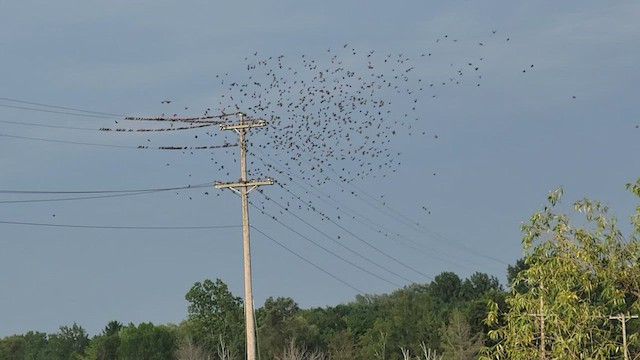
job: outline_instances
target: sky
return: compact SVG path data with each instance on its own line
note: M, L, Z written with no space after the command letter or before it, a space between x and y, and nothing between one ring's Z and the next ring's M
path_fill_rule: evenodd
M292 297L302 308L330 306L355 300L357 294L384 294L411 283L427 283L443 271L452 271L464 278L478 271L506 280L506 268L522 256L520 225L545 204L547 192L562 186L565 194L559 210L569 212L573 202L586 196L609 204L628 236L630 229L628 218L638 201L624 186L640 177L639 84L640 4L636 1L484 1L324 2L269 1L217 2L205 1L25 1L0 3L0 290L0 337L35 330L52 333L74 321L95 335L111 320L123 322L179 323L187 317L186 292L199 280L221 278L237 297L243 294L240 200L232 191L212 188L214 183L239 179L238 147L180 151L157 149L162 146L215 146L238 143L235 135L216 126L178 131L98 131L102 129L163 129L172 124L124 120L128 117L196 117L238 110L271 123L249 131L250 176L257 178L272 177L277 183L249 193L255 306L269 297ZM330 81L353 111L349 127L331 104L323 117L319 103ZM289 111L276 102L284 97L288 101L314 101ZM369 77L378 83L365 96L356 89ZM317 86L301 100L302 83ZM389 111L370 120L366 114L383 109ZM257 86L271 80L276 87ZM348 153L361 145L361 153Z

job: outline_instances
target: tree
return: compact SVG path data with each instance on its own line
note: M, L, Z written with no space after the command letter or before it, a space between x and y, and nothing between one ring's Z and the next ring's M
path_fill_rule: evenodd
M195 343L190 337L187 337L181 341L176 352L176 360L207 360L212 359L212 357L208 350L202 346ZM221 360L229 360L223 356L220 356Z
M458 275L452 272L443 272L435 277L429 286L429 291L434 297L447 304L453 303L459 300L460 298L462 287L462 281Z
M165 326L156 326L151 323L142 323L137 326L130 324L119 331L120 341L120 345L117 352L117 360L137 360L141 359L150 360L173 360L175 352L177 348L177 340L173 330Z
M402 357L401 348L407 348L418 354L421 343L425 343L428 347L437 347L440 341L438 332L442 319L442 304L434 299L430 291L425 291L425 287L417 286L408 286L389 295L379 297L377 310L374 315L375 320L372 327L360 338L361 350L361 358L366 359L374 358L383 360L398 359Z
M261 318L259 331L260 347L267 354L268 358L280 353L291 340L296 341L299 332L295 323L300 313L299 305L293 299L289 298L280 297L276 299L269 297L265 302L260 312Z
M103 330L102 334L95 336L91 341L85 352L84 360L117 360L117 352L120 345L120 340L119 331L123 328L122 324L116 321L110 321Z
M244 357L245 348L243 303L241 298L233 296L228 287L222 280L218 279L214 282L208 279L203 282L196 282L185 296L189 303L188 310L188 319L190 331L195 341L206 345L209 350L215 351L221 339L228 346L230 351L240 357Z
M333 360L354 360L357 356L357 352L356 341L355 337L350 330L342 330L332 335L329 341L328 346L328 350L329 358Z
M465 279L461 286L460 293L460 297L465 300L477 299L489 292L496 291L502 291L502 287L499 282L499 281L495 276L491 276L485 273L476 272L466 279Z
M17 335L13 335L0 340L0 359L5 360L20 360L24 358L25 348L25 340L23 336Z
M507 280L509 287L518 292L523 293L529 290L524 282L515 283L517 278L520 273L528 268L528 266L525 261L526 260L522 258L518 259L514 265L508 265L507 272Z
M500 314L497 304L493 303L486 322L497 327L488 334L497 343L484 351L485 358L508 359L608 359L622 354L622 342L619 325L609 319L611 315L622 313L639 313L640 283L640 243L637 236L640 231L640 205L631 219L635 229L628 240L624 240L615 218L608 215L608 208L601 203L585 199L574 203L574 209L584 215L585 226L573 225L568 215L555 212L555 206L560 200L563 191L557 189L548 196L549 205L532 215L530 223L523 226L524 237L522 241L525 252L525 267L516 275L510 296L506 300L507 306L506 313ZM640 178L637 183L627 186L640 197ZM638 334L631 334L628 340L635 346ZM525 284L527 291L518 292L517 284Z
M85 330L74 322L72 326L60 326L58 333L49 336L47 354L47 358L55 360L70 360L81 359L90 341Z
M276 360L325 360L327 355L322 352L317 350L311 351L304 347L296 345L295 340L291 339L288 343L283 349L280 355L276 356Z
M441 330L441 347L444 351L443 356L445 360L468 360L477 359L477 356L483 344L483 338L482 333L473 333L469 324L465 318L462 312L456 309L451 314L448 325L444 326Z
M24 360L39 360L44 358L47 350L48 344L47 333L30 331L23 335L25 341L25 345Z

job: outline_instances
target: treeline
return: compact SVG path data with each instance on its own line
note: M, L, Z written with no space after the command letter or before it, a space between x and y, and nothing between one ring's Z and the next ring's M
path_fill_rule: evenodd
M301 309L292 298L268 298L262 307L256 309L257 336L260 359L297 359L301 358L348 359L402 359L403 353L424 356L425 352L444 355L448 358L470 358L478 353L483 343L486 330L482 320L487 316L487 304L489 300L504 304L505 293L497 278L478 272L463 280L452 272L443 272L427 284L414 284L388 294L359 296L352 302L330 307ZM127 360L156 359L160 360L245 359L244 311L241 298L234 296L222 280L197 282L186 295L188 306L188 318L179 325L156 325L149 323L123 325L116 321L109 322L101 333L90 338L80 325L63 326L54 334L34 332L6 337L0 340L0 360L67 360L71 359L102 360L112 359Z

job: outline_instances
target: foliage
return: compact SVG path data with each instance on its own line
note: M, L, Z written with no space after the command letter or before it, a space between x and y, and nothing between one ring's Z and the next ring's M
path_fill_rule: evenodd
M281 354L278 356L276 356L276 360L326 360L326 355L322 352L317 350L311 351L303 347L296 345L295 340L292 339L288 341L288 345L284 347Z
M554 212L562 194L561 189L550 193L548 198L549 204L540 211L533 214L529 223L523 226L524 237L522 241L525 252L525 267L514 277L511 295L506 299L507 307L505 314L501 314L496 303L491 304L492 309L487 318L487 323L498 327L489 332L489 336L497 343L485 351L485 358L510 359L552 358L557 359L606 359L621 355L622 343L619 325L608 317L618 314L637 314L639 310L640 282L640 244L637 238L640 227L638 222L633 222L640 212L631 217L636 230L626 242L614 218L609 215L608 207L599 202L586 199L574 203L574 209L584 215L585 226L575 226L567 214ZM630 334L629 338L632 348L637 346L637 334ZM637 184L627 186L635 192L640 185L640 179ZM520 291L518 284L524 284L526 291Z
M459 311L467 320L472 334L484 331L486 326L479 321L487 315L486 303L490 299L502 305L504 296L496 279L486 274L475 273L465 280L452 273L441 273L431 283L410 285L388 294L357 296L354 302L321 308L301 309L293 299L286 297L270 298L256 311L260 359L266 360L302 357L308 359L325 357L338 360L402 359L403 353L430 359L441 359L442 348L442 324L451 324L451 315ZM0 339L0 360L15 359L43 360L58 359L111 360L144 359L176 359L180 360L215 359L233 360L244 358L244 316L241 300L230 293L226 284L219 279L195 283L185 297L189 301L188 318L178 326L158 326L148 323L123 325L115 321L109 322L101 333L88 340L84 331L77 325L62 328L58 334L31 333Z
M312 347L318 343L314 340L315 334L313 328L302 315L298 305L293 299L281 297L274 299L270 297L265 302L264 306L260 309L259 332L259 338L262 358L272 359L282 352L282 349L286 348L292 340L304 344L303 346Z
M245 340L243 303L241 298L233 296L224 282L218 278L214 283L208 279L201 283L197 281L185 296L188 303L188 320L191 332L195 340L206 345L211 351L216 349L221 338L229 347L230 351L243 357Z
M30 331L23 336L25 343L24 355L23 360L38 360L44 358L47 350L48 344L48 339L46 333Z
M180 343L176 352L176 360L206 360L214 358L207 349L202 346L195 343L191 337L185 337ZM222 355L219 359L225 360L229 360L229 356Z
M142 323L137 326L130 324L119 331L120 341L120 345L117 351L117 360L137 360L141 359L152 360L173 360L175 352L177 348L176 339L171 328L164 326L156 326L151 323Z
M24 358L25 346L25 341L23 336L14 335L4 339L0 344L0 359L7 360L16 360Z
M477 359L477 356L483 344L483 338L482 333L473 333L469 324L460 310L454 310L451 315L448 324L441 329L441 346L444 351L443 353L444 359L459 360L468 360Z
M102 333L92 339L90 344L85 353L84 360L115 360L117 357L117 352L121 342L119 334L120 330L123 328L122 324L116 321L110 321L104 329Z
M400 348L404 347L415 350L419 349L421 343L425 343L430 347L436 348L439 344L438 330L443 320L442 305L423 287L411 286L398 290L387 296L378 297L376 312L372 314L374 318L373 325L360 339L361 351L361 357L365 359L400 359L402 355Z
M80 326L75 323L71 327L67 326L61 326L58 333L52 335L48 337L47 359L58 360L70 360L81 359L87 346L89 345L89 338L85 330Z
M458 275L452 272L443 272L435 277L429 287L429 291L435 298L444 303L455 303L460 299L462 290L462 281Z

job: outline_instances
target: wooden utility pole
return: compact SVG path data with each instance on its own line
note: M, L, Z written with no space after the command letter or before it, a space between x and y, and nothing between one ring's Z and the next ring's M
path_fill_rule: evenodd
M218 189L228 188L241 195L242 215L243 252L244 270L244 289L245 291L244 302L246 333L246 346L247 360L256 360L256 343L252 286L251 264L250 241L249 219L248 206L248 193L261 185L269 185L273 184L273 180L269 179L258 181L247 181L246 154L246 141L245 136L248 130L253 127L259 127L267 125L264 121L251 121L247 122L243 113L239 113L239 123L230 125L221 125L221 130L233 130L237 132L239 136L241 173L239 181L234 183L217 183L213 186Z
M630 319L633 319L638 318L638 315L632 315L618 314L620 315L610 316L609 315L609 319L614 320L618 320L620 321L622 326L623 346L624 358L625 360L629 360L628 346L627 344L626 325L626 321Z
M540 360L546 360L546 348L545 327L544 304L543 296L544 294L544 285L541 281L540 288L540 295L539 302L540 310L539 308L540 316Z
M543 299L544 291L544 285L541 280L539 288L539 309L538 313L530 313L526 315L539 318L539 329L540 333L539 350L538 349L539 355L539 360L546 360L546 340L545 325L544 302L544 297Z

